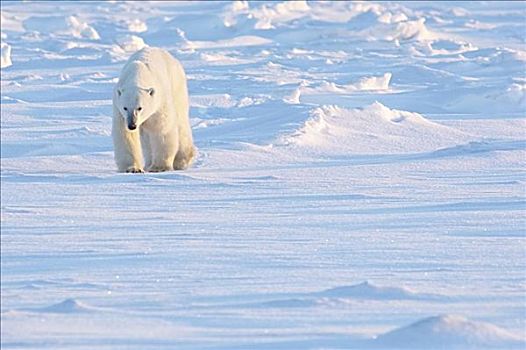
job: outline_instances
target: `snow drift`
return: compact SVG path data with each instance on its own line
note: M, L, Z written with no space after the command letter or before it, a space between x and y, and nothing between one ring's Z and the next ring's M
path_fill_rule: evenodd
M357 92L365 92L369 91L374 92L389 91L389 84L392 77L392 73L386 73L380 76L363 77L356 82L345 85L340 85L330 82L325 81L316 87L300 87L299 90L302 94L330 93L343 94L351 94Z
M452 128L435 123L416 113L391 109L378 102L376 102L362 109L347 109L336 106L326 105L315 109L311 112L311 116L302 127L282 139L283 143L295 149L303 149L314 154L333 155L366 154L393 154L426 152L462 143L469 139L468 135Z
M523 349L526 343L518 337L492 324L488 323L469 320L462 316L454 315L443 315L426 318L404 327L399 328L385 334L381 335L376 338L375 345L381 348L396 349Z

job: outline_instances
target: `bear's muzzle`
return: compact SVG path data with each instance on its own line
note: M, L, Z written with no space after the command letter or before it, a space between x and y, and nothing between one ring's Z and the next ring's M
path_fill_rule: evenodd
M128 113L127 120L127 128L131 131L136 130L137 128L137 116L134 114L136 113Z

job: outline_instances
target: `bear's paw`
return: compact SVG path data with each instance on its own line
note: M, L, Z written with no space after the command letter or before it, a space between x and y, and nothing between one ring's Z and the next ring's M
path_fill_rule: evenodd
M150 172L161 172L170 171L174 169L170 166L166 165L152 165L147 169L149 173Z
M126 173L144 173L144 170L140 168L133 166L126 168Z

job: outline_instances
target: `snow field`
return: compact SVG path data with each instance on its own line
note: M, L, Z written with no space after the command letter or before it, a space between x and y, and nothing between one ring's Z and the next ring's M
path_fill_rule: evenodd
M525 303L524 197L526 45L523 33L526 10L522 2L402 2L233 2L2 2L1 102L1 343L3 349L249 349L523 349L525 345ZM111 92L121 68L131 53L145 46L163 46L182 62L188 75L193 129L199 156L193 168L183 172L135 175L115 173L111 142Z

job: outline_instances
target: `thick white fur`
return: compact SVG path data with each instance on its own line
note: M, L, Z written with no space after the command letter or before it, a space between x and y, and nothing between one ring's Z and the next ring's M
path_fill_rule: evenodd
M112 134L114 146L115 161L120 172L137 172L150 171L154 172L185 169L192 163L195 153L189 117L189 105L186 78L182 65L166 51L158 48L145 48L132 55L123 68L117 85L113 94L113 119ZM126 118L135 118L137 129L129 130ZM133 117L127 115L133 110Z

